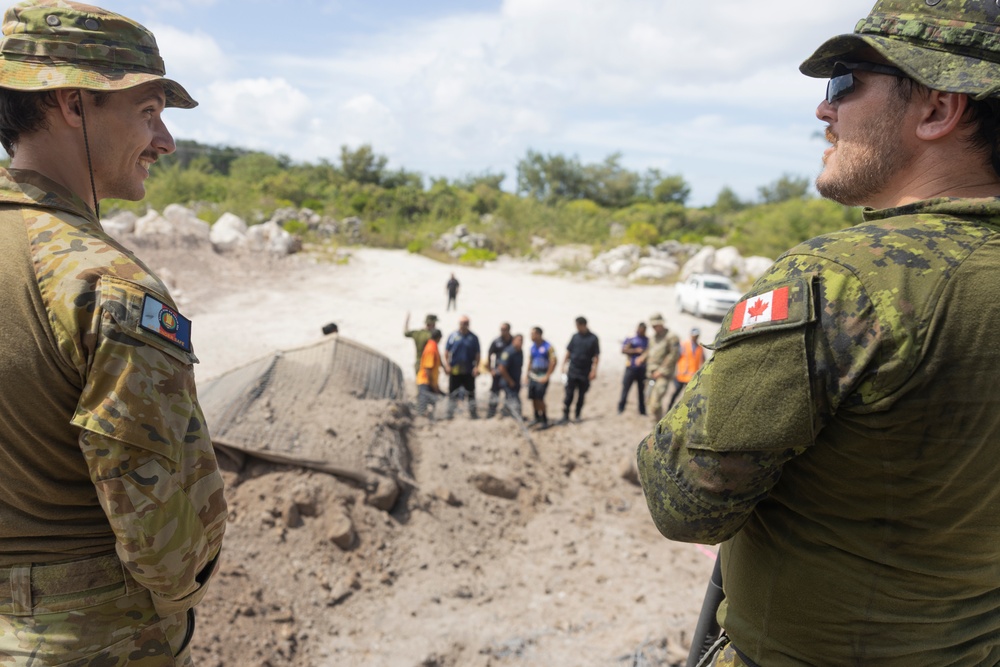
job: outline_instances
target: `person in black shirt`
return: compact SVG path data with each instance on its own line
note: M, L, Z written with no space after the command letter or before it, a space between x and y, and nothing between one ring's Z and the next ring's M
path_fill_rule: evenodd
M567 376L564 403L563 416L559 423L563 424L568 423L570 410L575 393L577 397L575 412L575 421L580 421L584 398L592 380L596 377L600 352L598 337L587 328L587 320L583 317L577 317L576 321L577 333L573 335L567 347L567 351L563 363L563 371Z
M513 337L511 343L501 354L497 362L497 374L500 378L500 383L505 395L505 402L502 414L516 416L518 420L522 418L520 398L519 399L520 381L523 365L523 336L519 334Z
M456 278L453 272L446 285L446 289L448 296L448 302L445 310L450 310L457 309L457 295L459 288L459 282Z
M492 382L490 392L488 407L487 418L493 417L496 413L501 391L501 381L502 377L497 370L497 365L504 350L512 344L512 338L510 332L510 324L505 322L500 325L500 336L493 340L488 350L487 361L492 376Z

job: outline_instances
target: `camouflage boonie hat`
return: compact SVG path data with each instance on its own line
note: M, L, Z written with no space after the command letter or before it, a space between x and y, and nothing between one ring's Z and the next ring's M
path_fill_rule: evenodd
M809 77L826 78L831 76L836 62L851 60L864 46L869 46L917 82L935 90L968 94L976 99L1000 95L1000 7L997 0L879 0L866 18L858 22L853 33L831 38L800 66L800 71Z
M132 20L100 8L65 0L28 0L10 8L5 12L0 41L0 87L22 91L38 91L73 88L97 91L121 91L152 81L159 81L163 84L167 107L193 108L198 104L181 85L164 77L165 69L152 32Z

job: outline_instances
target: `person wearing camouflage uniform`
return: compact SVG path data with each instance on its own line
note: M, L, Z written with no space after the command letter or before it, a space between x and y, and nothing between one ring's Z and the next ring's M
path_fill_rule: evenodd
M0 664L9 665L150 666L189 665L194 610L216 569L227 516L222 481L195 388L190 321L182 316L161 281L136 257L103 231L96 210L101 198L141 199L149 167L159 155L173 152L174 144L159 115L165 106L189 108L196 104L181 86L166 78L153 35L139 24L98 8L60 0L33 0L6 10L0 42L0 141L12 157L10 170L0 170L0 468Z
M419 374L422 355L427 342L431 337L432 331L436 329L437 316L433 314L428 314L425 318L425 327L422 329L408 330L410 317L408 312L404 324L404 336L413 339L416 351L415 369L415 373Z
M650 340L644 361L647 367L647 375L650 380L649 394L647 400L647 407L651 412L654 422L658 422L664 417L664 399L671 385L677 360L679 355L679 340L677 336L669 332L665 325L665 320L661 314L657 313L650 316L650 325L654 330L654 335Z
M786 665L975 666L1000 664L1000 407L994 392L1000 357L1000 132L1000 8L994 0L880 0L852 33L827 40L800 68L808 76L830 78L826 99L816 110L830 141L816 185L821 194L846 205L866 205L862 224L812 239L785 253L723 320L711 357L676 405L638 447L638 466L649 509L661 533L672 539L722 545L720 555L725 600L716 615L728 638L702 664L780 667Z

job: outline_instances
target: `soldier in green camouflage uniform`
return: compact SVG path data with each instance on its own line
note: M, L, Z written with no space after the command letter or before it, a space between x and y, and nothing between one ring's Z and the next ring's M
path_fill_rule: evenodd
M866 205L863 224L810 240L784 254L723 321L710 359L677 404L638 447L638 466L648 505L660 532L674 540L720 544L725 600L717 616L730 640L707 664L732 666L837 665L1000 665L1000 402L994 395L1000 363L1000 100L1000 9L995 0L880 0L852 34L831 38L800 67L810 77L831 77L826 100L816 109L831 141L816 188L839 203Z
M106 197L141 199L150 163L175 147L160 117L164 106L193 107L195 103L181 86L167 79L152 34L132 21L97 8L59 0L35 0L7 10L0 42L0 140L12 157L12 168L0 173L0 475L0 665L148 666L189 665L194 606L204 595L217 564L227 513L221 478L195 389L190 321L181 316L160 279L103 230L96 214L97 202Z
M679 338L674 334L669 332L665 325L665 320L661 314L657 313L650 316L650 324L654 330L654 335L650 338L644 361L647 366L647 376L650 381L649 394L647 400L647 406L655 422L659 422L664 417L664 400L667 392L670 388L679 354Z

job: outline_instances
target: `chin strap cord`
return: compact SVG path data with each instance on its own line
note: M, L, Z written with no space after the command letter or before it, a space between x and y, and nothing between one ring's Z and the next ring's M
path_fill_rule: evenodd
M80 106L79 110L81 117L86 154L95 213L98 222L100 222L100 212L98 200L96 196L96 191L87 131L84 110L84 91L80 89Z

